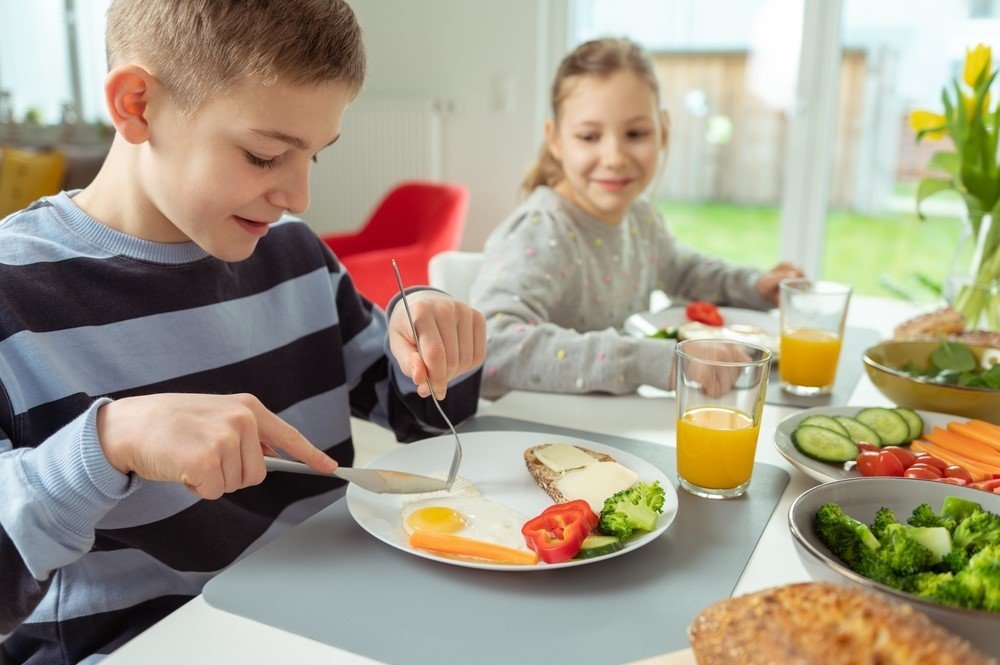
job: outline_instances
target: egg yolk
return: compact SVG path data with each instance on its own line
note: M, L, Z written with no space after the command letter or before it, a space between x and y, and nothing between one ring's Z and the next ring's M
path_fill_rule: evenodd
M450 508L438 506L431 506L416 510L407 519L408 524L412 529L438 533L454 533L461 530L467 523L462 514Z

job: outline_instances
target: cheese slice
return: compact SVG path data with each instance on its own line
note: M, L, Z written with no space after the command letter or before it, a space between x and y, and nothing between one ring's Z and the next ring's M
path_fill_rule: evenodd
M580 468L595 462L595 458L585 453L576 447L565 443L559 443L550 445L535 451L536 458L556 473L563 473L570 470Z
M581 468L571 470L556 481L555 485L567 500L584 499L596 513L600 513L607 498L620 491L630 487L639 479L636 473L616 462L595 462Z

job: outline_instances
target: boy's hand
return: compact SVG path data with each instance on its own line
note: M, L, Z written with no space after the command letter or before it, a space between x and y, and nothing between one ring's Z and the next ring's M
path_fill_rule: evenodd
M485 320L482 314L465 304L440 292L427 290L406 294L420 340L420 351L426 364L422 363L417 352L416 342L401 301L397 301L389 317L389 336L390 348L403 371L416 383L420 397L430 396L426 384L428 376L436 398L443 400L450 380L477 367L484 361L486 348Z
M788 262L781 262L769 271L763 274L758 280L756 284L756 290L759 295L768 300L773 304L777 305L778 301L779 287L780 281L787 278L798 277L804 277L805 273L795 264Z
M261 483L265 477L264 454L274 455L275 450L284 451L319 472L332 473L337 467L337 463L311 444L293 427L266 408L252 395L157 394L116 400L100 408L97 417L98 437L107 458L115 469L150 480L184 483L194 494L207 499L218 499L222 494Z

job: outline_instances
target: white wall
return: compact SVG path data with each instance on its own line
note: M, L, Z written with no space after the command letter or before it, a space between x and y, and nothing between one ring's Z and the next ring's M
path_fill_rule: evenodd
M355 0L352 4L363 29L369 58L369 75L362 96L430 96L452 102L453 110L445 120L443 179L465 184L471 192L469 214L462 249L479 251L491 229L516 206L518 182L534 157L541 135L548 83L554 69L553 57L560 57L565 49L565 0L505 0L501 2L473 0ZM497 107L505 100L497 98L497 86L508 89L507 111ZM323 193L314 183L314 199Z

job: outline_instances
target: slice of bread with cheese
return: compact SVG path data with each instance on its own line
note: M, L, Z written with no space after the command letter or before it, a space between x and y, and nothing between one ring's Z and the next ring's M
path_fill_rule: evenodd
M600 513L605 500L612 495L635 484L638 478L635 472L621 465L610 455L590 450L584 447L565 443L546 443L527 449L524 453L525 462L528 470L538 485L557 503L580 499L585 499L596 513Z

